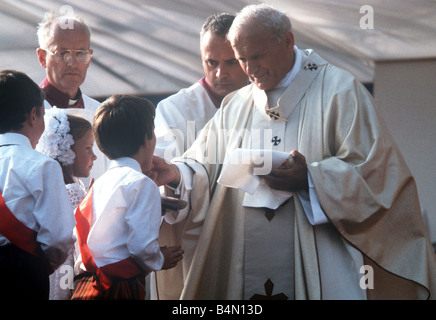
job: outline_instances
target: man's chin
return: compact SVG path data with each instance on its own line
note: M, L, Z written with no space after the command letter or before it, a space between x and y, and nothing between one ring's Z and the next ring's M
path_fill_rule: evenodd
M218 88L216 88L214 89L214 93L219 96L221 97L225 97L228 94L236 90L234 87L226 86Z
M254 82L254 83L260 90L267 91L271 89L269 85L265 83L261 82Z
M76 77L65 77L62 82L62 86L65 88L78 88L82 85L83 81L83 79Z

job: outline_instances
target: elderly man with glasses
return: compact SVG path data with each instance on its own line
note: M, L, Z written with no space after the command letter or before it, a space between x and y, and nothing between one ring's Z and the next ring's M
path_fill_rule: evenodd
M94 113L99 104L97 101L88 97L81 92L80 87L85 79L87 71L91 61L93 51L90 47L90 30L87 25L80 17L60 14L55 12L47 12L39 25L37 34L40 47L37 50L38 59L42 67L46 69L46 78L40 85L46 95L46 100L45 107L48 108L55 106L61 108L79 108L90 109Z

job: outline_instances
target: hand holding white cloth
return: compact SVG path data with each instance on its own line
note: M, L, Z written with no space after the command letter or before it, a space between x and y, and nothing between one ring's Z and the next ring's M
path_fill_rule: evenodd
M242 206L251 207L267 207L273 209L277 209L281 204L292 196L292 192L271 189L264 181L261 176L269 173L273 168L277 168L289 157L289 153L271 150L251 149L235 149L226 159L221 174L218 180L219 183L228 187L238 188L246 192Z

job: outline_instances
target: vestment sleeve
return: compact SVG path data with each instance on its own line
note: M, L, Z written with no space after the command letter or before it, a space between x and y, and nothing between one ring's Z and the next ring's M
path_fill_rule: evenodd
M390 274L399 275L394 279L399 282L409 279L418 284L416 291L419 296L425 297L429 293L422 289L433 286L429 283L431 266L435 264L434 253L429 245L421 215L416 185L413 177L398 147L388 131L387 126L379 115L371 97L357 80L342 78L325 82L322 109L306 109L304 113L306 124L300 132L305 141L315 141L309 147L312 160L308 158L308 169L313 180L320 204L329 220L343 237L378 266ZM316 137L311 133L315 127L323 128L322 137ZM315 101L308 101L306 105L315 105ZM323 117L319 112L323 109ZM312 99L319 99L319 95Z
M177 118L184 119L174 104L171 99L165 99L159 103L156 109L155 124L156 145L154 154L169 161L174 158L182 155L185 148L185 135L183 130L186 130L184 122L177 123Z
M189 213L191 207L190 204L190 196L192 188L193 172L189 167L182 163L176 163L180 171L181 176L181 180L178 186L174 190L176 195L180 195L180 199L188 202L188 205L184 209L177 211L168 210L164 217L165 221L170 224L174 224L185 220Z

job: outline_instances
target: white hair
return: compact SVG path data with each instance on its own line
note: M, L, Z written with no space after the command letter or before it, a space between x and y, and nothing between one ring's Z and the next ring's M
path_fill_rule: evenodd
M292 26L289 17L284 13L268 5L261 3L263 4L249 5L244 7L236 16L227 36L228 40L232 43L239 31L246 25L253 22L261 25L277 39L277 41L281 41L287 32L292 31Z
M40 48L47 49L48 46L53 37L56 26L60 25L62 29L63 28L74 28L74 23L78 23L85 31L90 39L91 35L91 31L88 25L82 18L78 16L73 13L64 13L51 11L45 13L43 20L38 24L37 33L39 45ZM73 25L69 24L73 23Z

